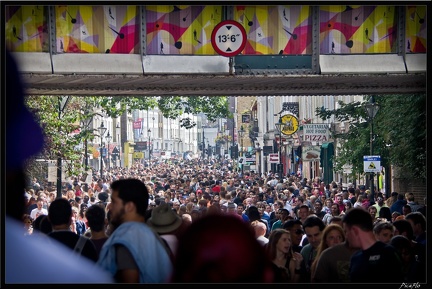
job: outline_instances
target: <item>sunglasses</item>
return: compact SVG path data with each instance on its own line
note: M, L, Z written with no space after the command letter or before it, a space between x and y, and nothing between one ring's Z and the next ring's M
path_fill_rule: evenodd
M304 231L300 229L297 229L295 232L295 234L299 235L303 235L304 233Z

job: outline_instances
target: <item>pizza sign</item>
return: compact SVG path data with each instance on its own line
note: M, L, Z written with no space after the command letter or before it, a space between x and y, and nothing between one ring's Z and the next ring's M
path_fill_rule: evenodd
M327 124L304 124L303 127L303 141L308 142L317 142L321 143L324 142L328 142L329 138L329 129Z

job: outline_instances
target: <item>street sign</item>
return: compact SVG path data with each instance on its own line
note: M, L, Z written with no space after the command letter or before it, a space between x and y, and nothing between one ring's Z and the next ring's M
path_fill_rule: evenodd
M372 172L376 173L380 172L381 168L380 160L380 156L363 156L364 164L364 172Z
M281 121L283 124L281 127L281 133L285 135L291 135L295 133L298 130L299 126L299 122L297 117L291 114L286 114L281 117Z
M320 158L321 151L320 150L320 146L302 146L302 160L305 161L312 161L319 160Z
M135 144L134 151L139 152L140 152L144 151L148 149L147 145L147 141L139 141L135 142Z
M232 57L237 55L245 48L247 39L246 32L243 26L239 22L232 20L227 20L221 22L213 29L211 37L211 42L213 47L218 54L228 57Z
M303 127L303 141L312 142L320 142L318 143L328 142L329 138L329 129L327 124L304 124Z
M251 165L255 165L256 163L256 157L246 157L245 161L246 161L247 164Z
M144 157L144 153L142 152L134 152L133 154L133 158L138 159L143 159Z
M264 156L267 156L273 152L273 146L263 146L263 150Z
M268 155L269 157L269 162L272 163L279 163L279 157L278 153L272 153Z

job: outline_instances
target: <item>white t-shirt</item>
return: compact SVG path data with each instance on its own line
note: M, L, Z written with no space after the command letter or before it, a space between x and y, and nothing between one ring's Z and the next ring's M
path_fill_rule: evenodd
M38 208L36 208L32 210L30 214L30 217L34 220L40 215L48 215L48 213L47 209L42 208L40 211Z

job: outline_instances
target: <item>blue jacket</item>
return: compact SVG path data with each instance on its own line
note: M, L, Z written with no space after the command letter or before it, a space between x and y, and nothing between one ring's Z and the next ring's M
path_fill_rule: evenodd
M403 206L407 203L406 202L405 200L397 200L395 203L394 202L390 208L391 212L392 213L396 211L400 213L402 216L403 212L402 210Z
M97 263L104 269L109 272L113 276L117 273L116 253L115 244L121 244L129 250L134 258L140 272L140 283L161 283L168 282L173 270L173 267L169 255L159 239L156 237L156 233L144 223L136 222L128 222L122 224L115 230L102 247L99 258Z

